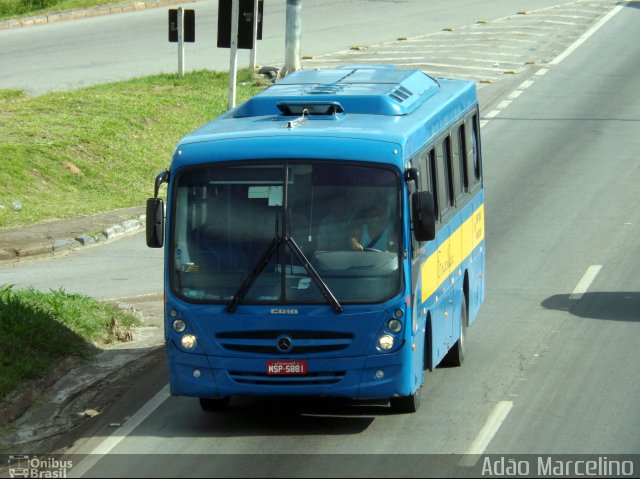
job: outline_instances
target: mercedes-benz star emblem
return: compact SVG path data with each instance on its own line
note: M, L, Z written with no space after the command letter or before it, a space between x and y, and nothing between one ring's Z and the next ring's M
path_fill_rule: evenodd
M283 336L279 336L276 340L276 347L278 351L283 353L290 352L292 348L293 344L292 338L290 336L284 335Z

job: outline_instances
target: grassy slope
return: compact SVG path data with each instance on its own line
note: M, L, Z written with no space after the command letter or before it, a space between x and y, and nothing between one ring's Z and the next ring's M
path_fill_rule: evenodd
M69 294L61 290L44 293L32 289L16 291L10 286L0 286L0 402L15 389L29 381L43 376L66 357L91 358L99 349L95 347L127 339L131 327L139 325L139 321L129 313L79 294Z
M0 21L25 16L34 16L93 7L111 4L126 3L115 0L0 0Z
M226 110L228 81L227 74L200 71L188 74L181 78L176 75L162 75L62 92L30 97L19 91L0 90L0 186L0 228L23 225L55 218L65 218L118 208L144 205L145 199L153 194L153 181L158 171L168 166L176 144L183 136ZM238 104L264 87L255 86L249 71L239 73ZM11 205L15 198L23 205L19 212L14 212ZM70 164L78 168L80 173L69 170Z
M17 90L0 90L0 228L18 226L51 219L77 216L121 207L141 206L153 190L153 181L157 172L168 166L176 144L183 135L226 111L228 78L226 74L202 71L184 75L162 75L34 97ZM59 291L41 292L31 289L16 292L10 285L0 285L0 402L13 391L46 374L66 357L89 358L98 351L96 347L125 339L131 327L140 323L133 316L86 296ZM0 0L0 21L21 16L35 15L115 3L108 0ZM239 73L238 104L265 86L256 85L247 71ZM17 198L22 208L15 212L11 205Z
M19 91L0 90L0 227L10 227L55 218L69 217L122 207L141 206L152 193L156 172L168 166L176 144L181 137L226 110L228 75L202 71L183 76L161 75L30 98ZM85 296L57 291L44 293L33 290L15 291L8 285L0 285L0 401L17 388L44 375L68 355L87 359L98 350L95 346L116 341L136 320L129 315ZM239 73L238 103L258 92L265 85L254 85L252 76L246 71ZM15 197L21 201L23 207L15 213L10 205ZM80 169L80 175L64 168L68 162Z

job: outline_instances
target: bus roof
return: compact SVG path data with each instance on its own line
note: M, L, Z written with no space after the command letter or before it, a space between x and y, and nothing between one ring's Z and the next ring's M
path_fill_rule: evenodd
M368 65L364 66L347 66L334 69L301 71L293 73L245 102L183 138L179 146L216 140L264 137L287 137L291 136L353 138L397 143L405 149L405 154L412 154L412 145L418 148L477 103L475 83L463 80L436 79L418 70L402 70L390 65Z

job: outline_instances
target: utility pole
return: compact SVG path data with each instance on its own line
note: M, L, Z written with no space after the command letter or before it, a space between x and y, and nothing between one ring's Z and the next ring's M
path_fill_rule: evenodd
M178 35L178 73L181 78L184 74L185 67L184 48L184 29L183 8L178 6L177 11Z
M285 59L285 64L279 75L281 79L290 73L296 71L301 70L300 60L301 56L301 48L300 44L301 32L301 6L302 0L287 0L286 13Z

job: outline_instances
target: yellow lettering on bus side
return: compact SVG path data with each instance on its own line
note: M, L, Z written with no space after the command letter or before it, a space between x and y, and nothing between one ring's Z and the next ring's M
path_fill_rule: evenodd
M438 287L449 277L484 239L484 207L482 203L474 212L448 239L441 244L437 251L427 258L421 268L421 277L422 281L421 296L422 303L437 291Z
M422 296L421 301L423 302L436 291L438 286L437 273L437 251L430 255L423 264L421 269L422 283Z

